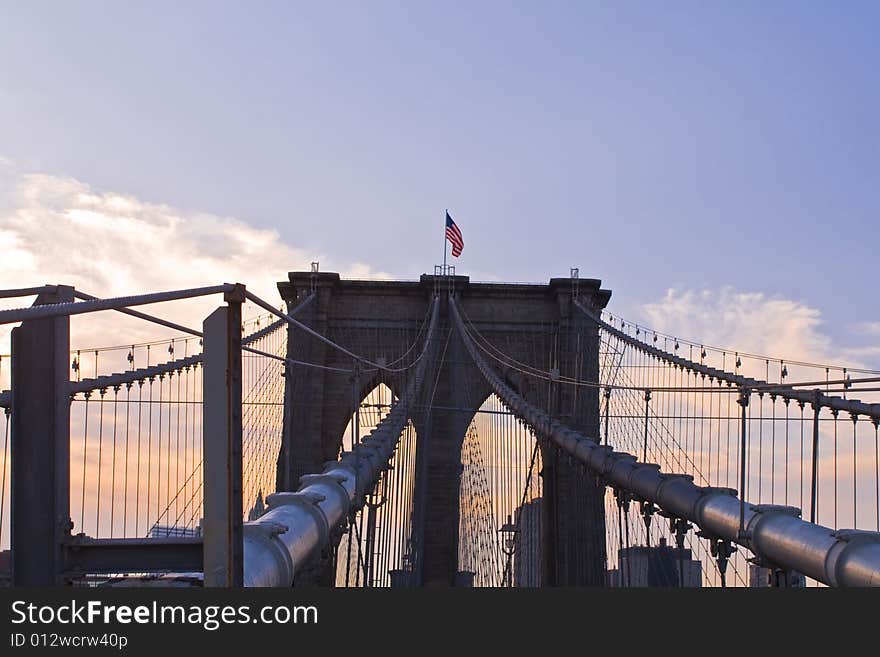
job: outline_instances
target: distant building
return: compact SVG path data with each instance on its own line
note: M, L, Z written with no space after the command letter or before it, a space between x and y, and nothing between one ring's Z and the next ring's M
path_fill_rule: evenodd
M202 587L204 583L203 573L191 572L193 573L162 573L143 575L122 576L102 581L96 580L88 583L87 586L94 587L135 588Z
M517 521L517 532L515 536L513 558L513 582L515 587L541 587L542 557L541 547L542 539L541 524L542 498L536 498L518 508L514 517Z
M806 587L806 580L804 575L796 571L791 571L789 575L789 582L784 582L785 573L769 568L757 565L753 563L749 565L749 586L752 588L761 588L775 586L786 586L796 588L801 588ZM774 577L779 578L777 582L772 581Z
M608 570L608 585L612 587L680 587L697 588L702 587L702 563L693 559L691 550L687 548L678 549L667 545L665 537L661 537L658 547L634 546L619 550L618 558L619 569ZM679 575L680 567L683 575L680 582Z
M187 527L158 525L154 525L150 530L150 538L185 537L197 537L202 535L201 527Z

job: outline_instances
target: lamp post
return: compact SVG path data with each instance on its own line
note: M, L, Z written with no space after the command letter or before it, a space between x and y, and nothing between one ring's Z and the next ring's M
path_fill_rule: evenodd
M515 551L516 545L515 537L518 532L517 527L512 523L510 515L507 515L507 521L498 531L501 536L501 546L502 552L507 556L505 571L506 587L512 587L512 557Z

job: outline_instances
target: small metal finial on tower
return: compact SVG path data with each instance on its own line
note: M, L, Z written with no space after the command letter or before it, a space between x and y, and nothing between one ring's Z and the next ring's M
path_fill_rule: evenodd
M319 262L313 261L311 264L311 272L310 283L311 291L313 294L316 290L317 284L317 276L319 272Z

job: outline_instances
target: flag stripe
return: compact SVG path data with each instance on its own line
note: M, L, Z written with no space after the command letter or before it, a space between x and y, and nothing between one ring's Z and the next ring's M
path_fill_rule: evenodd
M446 238L452 245L452 255L457 258L462 252L464 244L463 236L458 227L447 212L446 217Z
M457 257L460 255L464 245L463 241L460 236L455 234L451 229L447 229L446 236L448 241L452 243L452 254Z
M460 233L457 233L451 229L447 229L447 237L452 243L457 244L464 245L463 239Z

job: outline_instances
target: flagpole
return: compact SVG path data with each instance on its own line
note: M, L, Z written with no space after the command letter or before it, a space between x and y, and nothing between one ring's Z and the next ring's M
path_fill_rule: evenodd
M448 247L446 236L446 216L448 216L448 210L446 208L444 218L444 232L443 230L444 238L444 249L443 268L442 272L445 277L446 271L447 251Z

